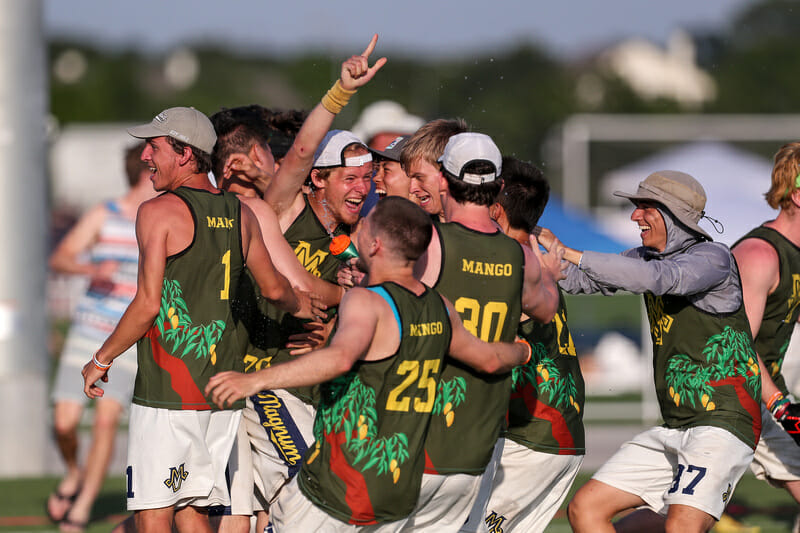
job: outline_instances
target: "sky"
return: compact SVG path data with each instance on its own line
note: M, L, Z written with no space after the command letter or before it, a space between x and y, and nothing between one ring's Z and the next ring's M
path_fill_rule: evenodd
M734 14L756 0L675 0L656 2L645 0L407 0L400 2L341 0L294 0L279 2L268 0L140 0L124 2L113 0L44 0L44 30L48 36L78 37L94 43L149 52L163 52L184 44L217 42L236 49L272 54L292 54L311 48L355 52L363 48L373 33L380 34L378 53L381 49L405 53L420 58L465 55L503 49L520 42L540 43L559 58L573 57L627 37L643 37L663 44L676 28L723 29Z

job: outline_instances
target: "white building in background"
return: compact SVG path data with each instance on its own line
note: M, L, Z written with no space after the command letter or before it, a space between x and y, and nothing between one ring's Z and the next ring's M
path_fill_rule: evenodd
M600 66L622 79L642 98L649 100L664 98L676 101L685 109L695 109L707 102L714 100L717 92L715 83L712 77L697 66L695 46L689 34L682 30L676 30L670 38L666 50L641 37L624 41L601 54L599 61Z

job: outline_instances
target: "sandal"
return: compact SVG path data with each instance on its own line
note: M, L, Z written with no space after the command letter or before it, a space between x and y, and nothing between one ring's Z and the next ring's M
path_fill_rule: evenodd
M46 514L51 521L55 523L58 523L65 519L71 508L73 503L82 489L79 487L73 494L69 495L63 494L57 489L49 495L45 505ZM51 502L53 499L58 502L68 504L61 516L56 516L51 510Z

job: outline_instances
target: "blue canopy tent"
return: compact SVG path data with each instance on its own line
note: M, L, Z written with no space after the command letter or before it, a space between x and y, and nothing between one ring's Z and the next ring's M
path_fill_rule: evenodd
M588 250L609 253L617 253L621 252L629 247L611 237L598 229L598 225L588 213L564 206L560 198L552 194L539 222L540 226L550 229L566 246L579 250Z

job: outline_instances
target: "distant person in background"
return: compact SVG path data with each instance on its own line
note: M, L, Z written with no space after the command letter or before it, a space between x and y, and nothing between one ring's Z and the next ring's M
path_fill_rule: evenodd
M58 448L66 466L66 474L47 501L47 514L64 532L85 530L90 517L93 504L102 486L113 450L116 431L120 417L130 404L136 370L136 355L134 347L128 350L119 358L114 381L103 385L107 393L95 405L91 445L85 466L80 466L78 458L78 428L86 401L80 373L88 353L94 353L113 329L136 291L138 252L135 231L135 217L140 204L155 195L147 165L140 158L144 145L143 141L127 149L125 155L125 172L130 189L123 197L96 206L85 214L60 242L50 258L49 265L53 272L88 276L90 280L87 291L78 303L60 360L53 392L53 422Z
M351 131L358 137L364 140L368 147L375 150L383 150L394 140L399 136L407 136L412 134L425 123L424 119L408 113L403 106L395 102L387 100L381 100L373 103L365 107L356 123L352 127Z
M499 531L525 533L542 532L552 519L571 488L585 455L585 439L583 422L584 382L572 338L567 323L567 311L563 291L559 291L559 306L553 320L547 323L538 322L524 314L517 330L517 336L528 341L533 349L533 356L526 365L515 368L512 374L512 391L506 425L497 444L502 454L495 475L483 477L477 504L461 532ZM506 235L513 238L523 246L530 247L530 238L548 201L550 186L537 167L514 158L504 157L502 163L503 188L490 208L491 215Z
M664 424L644 431L626 443L578 491L568 506L568 517L574 532L651 531L706 532L716 524L751 459L761 431L761 381L741 290L738 268L727 246L715 242L697 223L705 215L706 195L700 183L687 173L665 170L652 173L640 183L636 193L615 192L635 205L630 219L639 226L642 245L617 255L564 248L564 258L571 263L561 287L568 293L600 293L610 295L622 290L644 295L652 338L655 388ZM548 232L542 231L538 240L551 252L562 245ZM612 519L621 511L645 507L612 524Z
M733 252L740 270L744 303L754 338L761 374L762 393L761 397L762 433L751 468L757 478L768 481L771 485L785 489L800 503L800 406L789 390L781 371L785 355L800 312L800 143L794 142L782 146L775 156L770 189L765 195L768 204L779 211L777 217L750 231L734 245ZM800 530L797 519L793 531Z

